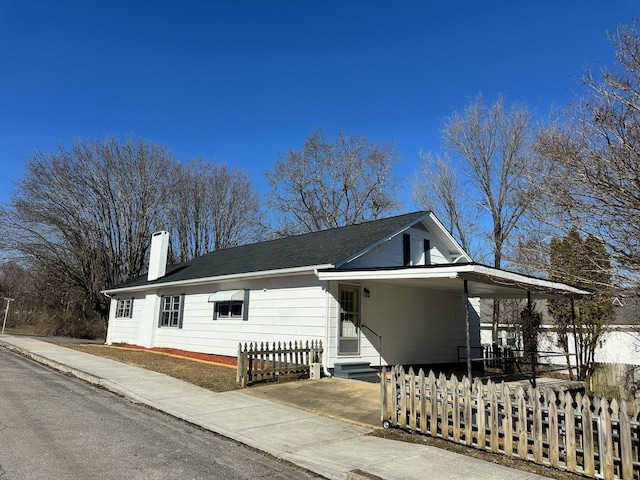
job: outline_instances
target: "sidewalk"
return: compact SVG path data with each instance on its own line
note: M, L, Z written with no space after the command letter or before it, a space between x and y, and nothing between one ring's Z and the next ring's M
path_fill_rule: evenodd
M538 480L544 477L498 465L436 448L367 436L369 429L335 420L276 403L237 391L215 393L168 376L26 337L5 336L0 336L0 346L19 352L37 361L123 396L131 401L148 405L173 416L238 441L331 479L412 479L439 478L467 480Z

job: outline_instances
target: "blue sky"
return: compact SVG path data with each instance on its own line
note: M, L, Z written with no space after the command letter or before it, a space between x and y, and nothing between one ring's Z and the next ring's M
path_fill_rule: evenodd
M508 101L525 101L537 115L544 117L552 106L563 108L579 88L578 80L585 68L612 64L614 53L604 34L620 23L629 23L640 14L640 3L635 0L429 1L417 2L302 0L142 2L128 1L61 1L1 0L0 13L0 203L8 200L13 181L22 175L26 158L35 151L53 151L57 143L68 146L75 137L135 136L166 145L180 161L199 156L247 169L259 189L266 190L263 174L280 153L299 148L314 127L323 127L327 132L364 133L371 140L393 142L403 157L397 175L411 175L418 159L418 151L441 151L441 121L481 91L488 99L503 93ZM407 201L403 210L413 209Z

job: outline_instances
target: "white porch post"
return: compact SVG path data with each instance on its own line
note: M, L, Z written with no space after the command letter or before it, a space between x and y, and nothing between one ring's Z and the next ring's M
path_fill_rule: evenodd
M464 293L466 325L466 344L467 366L467 376L470 382L472 381L472 369L471 352L470 329L469 297L468 292L468 284L466 278L464 281Z

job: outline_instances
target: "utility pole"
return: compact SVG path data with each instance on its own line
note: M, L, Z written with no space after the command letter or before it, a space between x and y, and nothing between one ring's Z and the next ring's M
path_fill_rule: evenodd
M13 298L5 297L4 296L4 300L7 302L5 312L2 328L2 330L1 334L4 335L5 327L8 313L9 309L10 302L14 300Z

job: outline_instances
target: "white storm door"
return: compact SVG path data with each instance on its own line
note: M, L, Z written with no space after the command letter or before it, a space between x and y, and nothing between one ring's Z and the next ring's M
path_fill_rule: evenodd
M359 287L341 285L339 288L339 297L340 309L339 322L338 355L356 355L360 353L360 291Z

